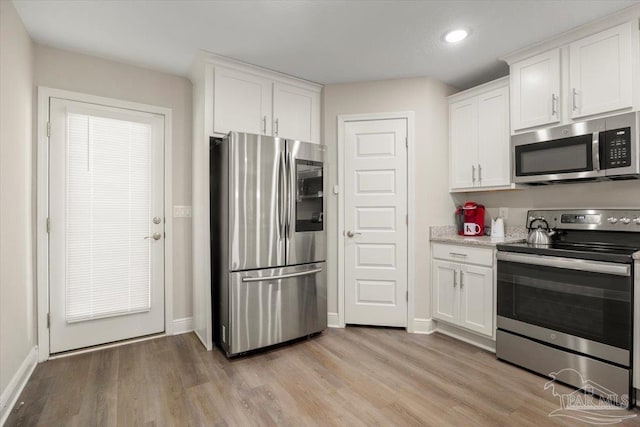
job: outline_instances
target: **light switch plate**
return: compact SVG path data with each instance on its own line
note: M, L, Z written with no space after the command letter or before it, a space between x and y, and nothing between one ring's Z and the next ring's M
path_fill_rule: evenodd
M501 207L500 209L499 207L499 216L503 218L504 219L508 219L509 211L509 209L505 207Z
M192 216L192 206L174 205L173 208L173 217L176 218L191 218Z

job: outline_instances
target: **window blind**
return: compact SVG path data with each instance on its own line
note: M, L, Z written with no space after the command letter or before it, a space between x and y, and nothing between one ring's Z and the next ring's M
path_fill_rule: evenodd
M66 237L66 273L65 294L67 323L146 311L150 309L150 240L143 237L151 235L151 126L148 124L82 114L67 113Z

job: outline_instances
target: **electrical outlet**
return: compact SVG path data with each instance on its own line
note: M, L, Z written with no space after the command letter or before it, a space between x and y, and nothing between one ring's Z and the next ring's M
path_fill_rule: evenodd
M504 219L508 219L509 211L509 209L505 207L501 207L500 209L499 207L499 216L503 218Z
M175 205L173 208L173 217L176 218L188 218L192 217L192 206L187 206Z

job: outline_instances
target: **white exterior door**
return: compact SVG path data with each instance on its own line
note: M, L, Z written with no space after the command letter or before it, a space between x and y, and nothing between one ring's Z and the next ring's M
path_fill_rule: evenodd
M54 353L157 333L164 331L164 116L54 98L50 98L50 124L49 207L50 229L49 240L50 352Z
M408 126L406 118L385 120L369 120L346 122L344 138L345 206L345 323L356 324L407 327L407 150L406 146Z

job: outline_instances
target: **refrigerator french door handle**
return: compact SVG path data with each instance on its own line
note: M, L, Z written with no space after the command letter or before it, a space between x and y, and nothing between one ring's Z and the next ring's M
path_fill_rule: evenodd
M285 221L285 208L284 203L286 192L286 164L285 155L282 151L279 155L278 161L277 180L278 178L277 190L278 192L277 197L278 229L280 238L285 237L286 230Z
M316 274L322 272L322 268L318 268L316 269L280 275L276 276L272 276L250 277L252 276L242 278L242 282L258 282L272 280L277 280L297 277L311 275Z
M293 174L293 158L290 152L287 152L287 167L288 195L287 201L288 207L287 212L286 227L286 231L288 238L292 238L291 232L293 211L295 207L296 200L295 199L296 190L295 189L296 185Z

